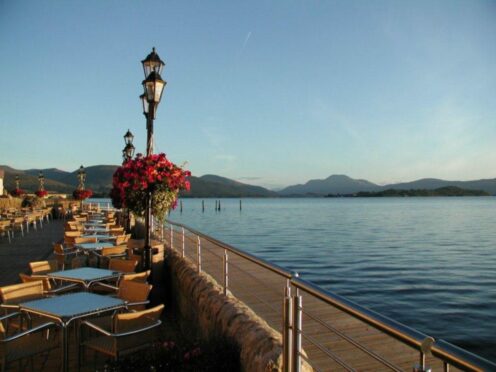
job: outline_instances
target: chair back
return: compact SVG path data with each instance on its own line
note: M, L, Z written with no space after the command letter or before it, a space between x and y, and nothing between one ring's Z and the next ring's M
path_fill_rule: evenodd
M128 332L141 329L157 323L158 323L164 307L165 305L161 304L152 308L140 311L135 312L123 313L119 313L114 316L113 323L113 333L119 333ZM141 336L135 337L139 343Z
M42 298L44 293L43 288L43 282L39 280L26 283L17 284L0 287L0 297L3 303L8 304L17 304L26 301Z
M126 252L127 247L125 246L114 246L110 247L106 247L102 248L101 255L104 256L108 256L125 254Z
M122 280L127 281L132 281L137 282L146 283L149 276L151 272L151 270L148 270L143 272L130 274L126 274L121 277L121 282Z
M43 277L37 276L39 277L33 277L23 273L19 273L19 277L20 277L22 283L27 283L31 282L40 281L43 283L43 290L46 291L50 291L52 287L51 286L50 281L48 277Z
M130 238L131 236L131 234L126 234L124 235L119 235L116 237L115 244L117 245L126 244Z
M114 259L110 259L108 269L110 270L119 271L125 273L133 273L135 270L138 262L136 260Z
M129 302L143 302L147 300L152 287L153 286L149 284L125 280L119 282L119 288L117 294L118 297L123 300ZM132 308L136 310L141 310L145 308L145 305L137 305Z
M89 243L95 243L97 242L97 238L95 237L75 237L74 240L74 244Z
M81 236L81 232L77 230L75 231L65 231L64 236L65 237L69 237L74 238L79 237Z
M56 260L51 260L49 261L37 261L29 262L29 266L32 274L45 274L49 272L53 272L58 270L58 265Z

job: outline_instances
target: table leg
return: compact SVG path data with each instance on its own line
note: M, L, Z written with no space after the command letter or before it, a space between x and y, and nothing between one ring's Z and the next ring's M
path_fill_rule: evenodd
M65 372L69 371L68 370L68 350L69 346L68 337L68 329L67 324L62 324L62 345L63 351L62 370Z

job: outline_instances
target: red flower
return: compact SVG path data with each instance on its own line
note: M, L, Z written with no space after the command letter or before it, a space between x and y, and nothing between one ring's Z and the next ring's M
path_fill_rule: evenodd
M48 195L48 192L45 190L37 190L35 193L36 196L40 198L42 198Z

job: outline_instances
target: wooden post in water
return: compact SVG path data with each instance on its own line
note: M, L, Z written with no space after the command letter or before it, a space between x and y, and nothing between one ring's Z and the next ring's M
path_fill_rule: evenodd
M242 202L240 198L239 203L239 209L241 212L242 208Z
M221 209L221 203L219 199L218 204L218 210L220 213Z
M217 211L218 206L217 208L217 202L219 201L215 200L215 206L214 210Z
M202 212L206 211L205 210L205 207L204 200L202 200Z
M182 214L183 210L183 203L181 199L180 201L180 211Z

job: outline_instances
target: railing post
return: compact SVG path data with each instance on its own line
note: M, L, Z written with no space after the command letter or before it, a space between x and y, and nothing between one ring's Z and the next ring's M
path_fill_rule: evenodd
M172 250L173 247L173 226L174 225L170 224L170 246Z
M224 249L223 262L223 275L224 283L223 289L224 293L227 297L229 281L228 262L228 258L227 249Z
M185 230L183 226L182 228L182 256L184 259L185 255Z
M416 372L431 372L431 368L427 366L426 365L426 354L430 354L431 352L431 348L433 344L436 341L431 337L426 337L420 346L419 363L413 367L413 371Z
M283 361L283 372L291 372L291 355L292 333L292 302L290 282L288 278L287 283L284 291L285 291L283 302Z
M197 236L198 240L197 249L197 265L198 273L201 273L201 243L200 236Z
M302 333L302 296L296 295L293 298L293 322L292 337L293 341L292 346L292 372L301 372L301 358L302 346L301 342L302 338L301 331Z

